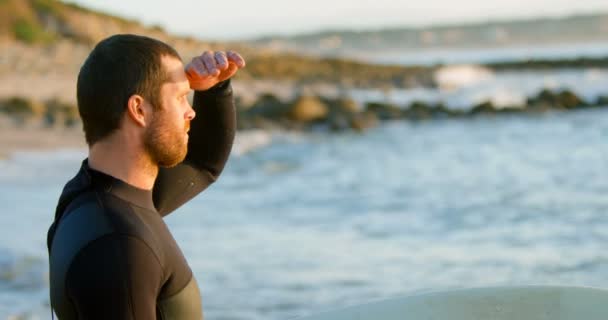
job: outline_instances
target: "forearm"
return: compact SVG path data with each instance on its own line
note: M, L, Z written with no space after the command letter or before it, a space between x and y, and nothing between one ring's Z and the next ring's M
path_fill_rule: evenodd
M196 112L196 117L192 120L186 162L193 166L200 171L207 171L216 180L228 159L231 150L235 135L236 125L236 113L230 80L227 80L206 91L195 91L193 103L193 107Z
M190 125L188 148L188 153L183 163L171 168L160 168L154 187L154 204L161 215L165 216L204 190L219 177L229 157L235 135L236 125L236 113L230 79L239 69L245 66L244 60L236 53L229 51L225 53L218 53L206 52L202 55L193 59L185 69L191 88L195 91L193 105L196 115Z

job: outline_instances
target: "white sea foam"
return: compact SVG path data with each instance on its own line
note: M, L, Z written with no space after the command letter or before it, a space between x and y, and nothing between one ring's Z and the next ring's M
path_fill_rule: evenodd
M268 145L273 141L272 133L264 130L248 130L246 131L241 131L237 132L233 146L232 153L236 156L240 156L255 149L263 147Z
M443 67L435 71L434 78L441 91L450 91L457 90L464 87L469 87L490 81L494 78L494 74L490 69L476 65L453 65L449 66Z
M516 71L492 73L471 66L459 68L448 68L443 72L438 88L393 89L389 91L369 90L352 90L351 94L361 103L384 101L406 107L414 101L424 101L432 104L440 102L453 109L467 109L483 102L491 101L497 108L523 106L527 98L535 96L543 89L549 89L555 91L569 89L587 101L595 102L600 95L608 95L608 70L602 69L569 70L531 71Z

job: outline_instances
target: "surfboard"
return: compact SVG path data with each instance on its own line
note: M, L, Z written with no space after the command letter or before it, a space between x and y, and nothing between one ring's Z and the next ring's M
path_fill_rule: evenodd
M524 287L503 287L481 288L434 292L384 300L327 312L317 315L299 318L300 320L479 320L608 320L608 290L584 287L536 286L526 286Z

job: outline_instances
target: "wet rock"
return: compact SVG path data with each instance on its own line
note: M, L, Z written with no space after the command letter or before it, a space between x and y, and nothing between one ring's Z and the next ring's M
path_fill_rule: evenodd
M329 109L330 113L349 114L355 114L361 111L361 106L354 100L350 98L346 97L335 99L321 98L321 100Z
M50 100L46 103L45 124L52 127L72 127L76 125L80 122L80 119L77 107L68 103L67 103L54 99Z
M244 130L259 129L269 131L281 129L284 129L285 126L280 123L285 120L275 119L277 120L267 118L262 116L247 116L239 115L237 118L237 130Z
M371 112L366 111L355 115L351 120L350 125L351 129L359 132L363 132L367 129L377 126L379 122L379 120L376 114Z
M348 98L341 98L337 99L323 99L329 108L329 114L327 118L327 124L329 125L329 129L333 131L340 131L354 129L358 131L363 130L369 126L373 126L376 124L372 124L371 116L360 115L362 106L352 99Z
M300 96L293 104L289 112L289 119L296 122L302 122L306 123L325 119L329 115L329 110L327 106L317 97L313 96Z
M262 117L268 119L280 119L286 117L289 110L288 105L280 100L275 96L271 94L264 94L248 109L241 114L246 117Z
M19 97L13 97L5 100L0 101L0 111L6 115L14 120L18 124L24 124L39 120L44 113L45 109L44 105L38 102L30 100L25 98Z
M353 118L343 114L332 114L327 121L328 126L331 131L342 131L347 130L351 128L351 123Z
M457 109L451 109L447 107L442 103L441 103L434 105L433 110L432 108L433 112L434 118L447 118L445 117L453 118L457 118L466 116L466 112L465 110Z
M557 103L555 95L553 92L547 89L543 89L536 97L531 97L527 99L527 104L530 109L536 111L544 111L549 110L554 107L555 107Z
M351 129L351 124L353 120L361 110L361 106L357 102L352 99L348 98L344 98L332 99L323 98L322 101L326 104L329 109L329 113L326 122L330 130L335 131L339 131Z
M393 120L402 118L403 114L402 110L398 107L392 104L375 102L371 102L366 104L366 111L370 112L375 114L378 119L383 120Z
M430 119L434 117L439 117L444 110L434 107L432 107L428 104L424 102L418 101L413 101L409 106L404 112L404 116L409 119L414 120L421 120Z
M601 57L596 58L586 58L564 59L535 59L523 61L509 62L502 62L487 64L486 66L496 70L548 70L576 68L604 68L608 66L608 59Z
M516 114L524 112L526 112L526 108L525 106L517 105L513 105L511 106L506 106L499 109L497 111L502 114Z
M246 130L255 129L254 122L252 118L252 117L247 116L244 112L238 112L237 115L237 123L236 121L237 126L237 130Z
M545 111L553 109L564 110L577 108L587 106L588 104L570 90L564 90L558 93L555 93L548 89L544 89L535 97L530 98L527 100L528 108L533 111Z
M596 103L597 106L608 106L608 96L606 96L602 95L597 98Z
M470 110L469 114L472 115L486 114L485 115L493 114L497 113L497 110L491 101L486 101L475 106Z
M237 128L241 130L250 129L275 130L285 127L280 123L287 119L289 109L288 104L283 102L275 96L271 94L264 94L259 97L253 105L246 109L240 108L237 111Z
M569 90L564 90L559 93L557 98L559 103L564 107L567 109L572 109L580 107L584 107L588 105L588 104L579 97L576 94Z

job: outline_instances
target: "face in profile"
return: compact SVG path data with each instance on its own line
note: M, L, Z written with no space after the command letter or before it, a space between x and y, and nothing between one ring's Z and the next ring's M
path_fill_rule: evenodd
M144 144L147 152L152 160L161 167L172 167L182 162L185 158L187 153L188 137L188 133L190 126L190 122L194 117L195 113L187 99L188 94L190 91L189 83L186 76L182 62L178 59L167 56L163 56L162 61L164 68L168 75L168 80L161 86L160 93L159 106L155 106L152 120L144 135Z

